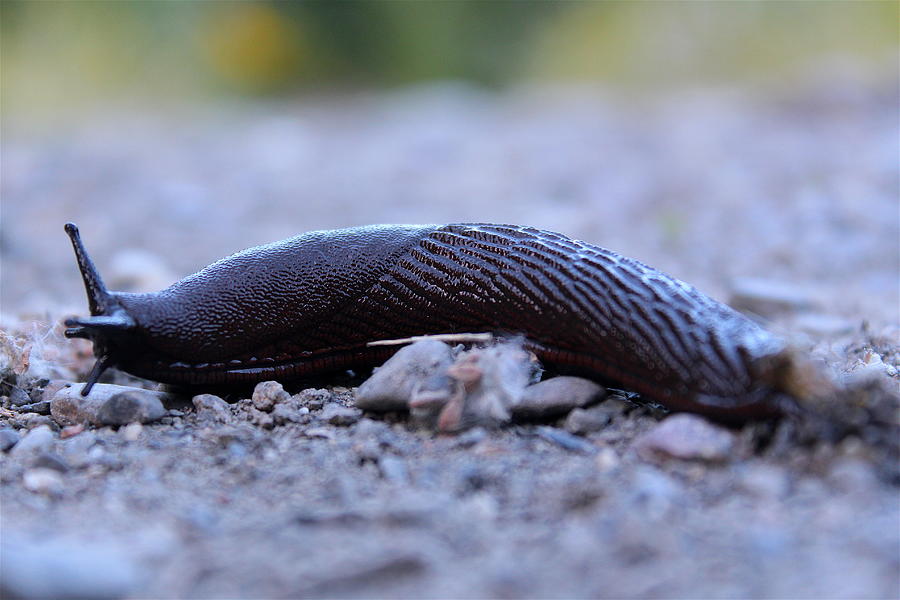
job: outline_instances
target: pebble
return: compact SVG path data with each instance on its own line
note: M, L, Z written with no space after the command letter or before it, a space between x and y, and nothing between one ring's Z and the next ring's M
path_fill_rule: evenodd
M734 309L754 315L771 318L790 313L795 313L807 310L815 306L815 299L810 293L787 282L781 281L757 278L737 278L732 282L729 303Z
M436 340L422 340L401 349L379 368L356 390L356 404L360 409L377 412L406 410L414 389L432 376L444 372L453 362L452 349L446 344Z
M276 424L281 425L291 422L296 423L306 423L310 421L310 409L306 406L297 406L296 397L292 397L288 403L278 404L275 406L271 414Z
M272 411L276 404L287 402L290 398L290 394L286 392L281 384L275 381L267 381L259 383L255 387L251 399L254 407L258 410L266 412Z
M145 423L157 420L166 415L166 410L158 397L152 393L145 393L141 391L130 391L117 394L108 399L98 410L97 417L100 423L108 425L126 425L132 423Z
M29 430L42 425L49 427L53 431L59 431L59 426L49 415L42 415L35 413L23 413L20 418L19 421L25 428Z
M275 421L271 414L257 409L254 407L250 407L248 412L249 412L250 421L259 427L265 429L274 429Z
M136 421L146 423L163 417L166 413L162 403L172 396L162 392L109 384L96 384L87 398L80 395L81 385L67 387L59 390L54 396L51 402L51 414L56 421L64 425L76 425L82 423L97 425L121 425Z
M120 430L120 434L123 439L128 442L132 442L136 441L140 438L143 428L142 424L139 422L131 422Z
M96 600L112 600L129 596L138 583L139 572L128 557L128 553L118 546L107 546L78 539L58 539L38 542L20 535L4 535L1 547L3 560L0 564L0 595L10 598L70 600L89 598Z
M606 389L592 381L577 377L561 376L549 379L527 387L522 394L517 403L512 406L511 412L513 421L544 420L566 414L574 409L579 408L600 400L606 395Z
M329 440L333 440L335 436L334 432L326 428L322 427L316 427L303 430L303 436L310 438L316 438Z
M34 456L51 450L54 442L54 434L47 425L41 425L31 430L14 445L10 451L10 455L15 458L20 458Z
M211 394L196 395L192 399L192 403L195 408L198 417L202 419L211 420L223 423L230 422L232 415L230 405L221 398Z
M327 403L333 400L334 394L326 389L315 389L311 388L302 391L292 397L295 400L300 404L305 406L310 410L319 410Z
M14 386L10 386L9 397L9 401L12 406L19 407L31 404L32 400L26 392L20 388Z
M54 469L43 467L37 467L26 470L23 476L23 484L26 489L33 492L56 496L62 494L63 490L63 481L60 472Z
M70 465L61 457L59 455L52 452L45 452L36 457L32 464L33 467L47 468L62 473L66 472L70 470Z
M336 403L332 403L325 406L321 413L320 418L325 421L333 425L342 426L348 426L357 422L362 417L362 411L358 409L354 408L345 407Z
M588 409L582 409L578 408L570 412L565 421L564 428L567 432L577 435L584 435L602 430L611 422L612 416L608 410L605 410L601 407L593 407Z
M76 425L70 425L63 428L60 433L60 439L67 439L75 436L80 434L86 430L83 424L78 424Z
M540 437L565 449L571 451L592 454L597 451L595 446L581 438L559 429L551 427L543 426L537 428L537 432Z
M6 451L13 447L20 439L19 433L10 428L0 428L0 451Z
M724 461L729 457L734 445L734 434L723 428L712 424L700 416L688 414L677 414L667 418L652 429L639 437L633 444L641 458L650 459L660 456L691 460L702 460L711 462Z
M21 412L28 412L43 415L49 415L51 411L51 405L49 401L40 401L35 403L27 404L19 406L18 409Z

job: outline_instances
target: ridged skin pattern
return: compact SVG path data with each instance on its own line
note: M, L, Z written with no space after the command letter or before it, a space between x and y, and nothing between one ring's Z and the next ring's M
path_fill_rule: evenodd
M675 408L722 414L765 406L770 391L754 375L755 362L782 350L782 343L749 320L684 283L619 254L557 234L526 227L486 224L456 224L443 226L379 226L307 234L240 253L216 263L157 294L114 294L118 301L137 322L142 351L116 357L119 367L143 377L173 383L215 384L312 375L331 370L371 366L385 359L399 347L366 347L366 342L427 334L470 332L518 333L546 365L619 384Z

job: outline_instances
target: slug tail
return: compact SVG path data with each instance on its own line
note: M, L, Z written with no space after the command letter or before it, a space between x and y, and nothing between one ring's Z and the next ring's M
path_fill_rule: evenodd
M83 280L91 314L96 316L106 314L110 305L110 294L106 288L94 264L83 245L78 228L75 224L70 222L65 224L65 230L71 241Z

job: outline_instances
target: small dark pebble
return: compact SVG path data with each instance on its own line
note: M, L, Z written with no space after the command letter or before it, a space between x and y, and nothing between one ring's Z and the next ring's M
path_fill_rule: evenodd
M48 401L40 401L38 402L21 405L17 408L21 412L29 412L44 415L49 415L51 411L51 403Z
M159 398L155 395L134 391L136 392L125 392L114 395L101 406L98 412L98 419L101 423L109 425L123 425L134 422L146 423L160 419L167 414Z
M45 452L38 455L31 465L34 467L47 468L62 473L67 472L70 468L69 464L60 456L51 452Z
M19 434L14 430L10 428L0 429L0 451L6 451L13 447L18 442L20 438Z
M29 395L25 391L18 387L10 386L9 401L12 406L19 407L31 404L32 400Z
M595 446L581 438L559 429L547 426L537 427L537 432L538 436L547 441L557 445L567 450L572 451L590 454L596 453L597 450Z
M327 404L321 412L320 418L333 425L342 426L348 426L357 422L362 417L362 411L358 409L354 408L345 407L338 404Z

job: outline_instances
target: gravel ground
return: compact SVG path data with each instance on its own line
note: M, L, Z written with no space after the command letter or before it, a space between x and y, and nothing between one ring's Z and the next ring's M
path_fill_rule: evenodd
M1 595L12 598L313 597L653 597L894 598L900 596L900 507L897 446L900 288L896 86L811 76L788 92L698 89L640 101L587 89L523 89L496 96L455 85L276 104L171 112L121 111L52 130L6 122L3 143L2 405L0 409ZM501 221L555 230L635 256L757 316L819 362L842 384L852 426L837 436L788 422L724 429L698 417L673 416L626 393L556 420L444 436L416 426L401 414L378 415L354 407L356 379L340 378L265 398L172 397L137 394L100 414L62 400L91 367L90 347L62 339L59 318L87 312L62 222L75 220L111 289L156 290L232 251L313 229L381 222ZM152 389L155 385L112 371L102 381Z

